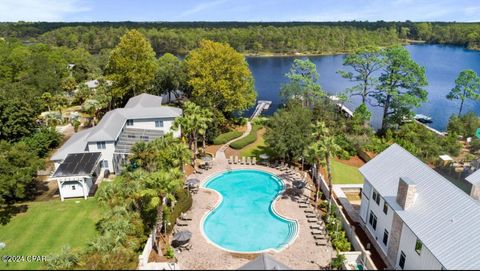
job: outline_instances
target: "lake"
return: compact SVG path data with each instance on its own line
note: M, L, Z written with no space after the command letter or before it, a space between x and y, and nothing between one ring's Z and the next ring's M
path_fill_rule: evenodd
M416 62L426 68L426 74L429 84L426 88L429 92L428 99L421 107L414 109L415 112L431 116L433 120L432 127L439 130L445 131L450 115L458 113L460 101L450 101L445 98L448 92L454 87L456 78L461 70L472 69L480 74L480 51L468 50L458 46L438 45L408 45L406 47ZM264 114L271 115L282 103L282 99L279 94L281 85L287 82L284 75L289 71L294 59L303 57L246 57L255 80L255 86L258 93L258 100L272 100L272 107ZM341 77L336 71L347 68L342 65L344 55L334 55L332 56L312 56L308 58L317 65L317 70L320 76L319 82L324 90L331 94L335 94L353 85L353 83ZM480 115L480 102L466 101L464 106L463 113L473 111ZM371 108L372 114L372 125L377 128L381 125L381 109L377 107ZM360 103L360 97L353 96L351 101L346 105L353 111Z

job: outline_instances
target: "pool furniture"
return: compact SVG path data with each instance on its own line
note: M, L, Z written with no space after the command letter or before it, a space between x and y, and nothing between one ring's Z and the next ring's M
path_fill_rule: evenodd
M308 208L309 206L304 204L300 204L299 207L302 208Z
M242 156L241 165L245 165L246 164L246 160L244 156Z
M180 219L186 221L190 221L193 219L186 214L187 213L183 213L180 215Z
M327 241L325 240L319 240L315 242L316 246L326 246L327 245Z
M318 223L318 219L307 219L307 222L310 223Z
M246 159L246 163L247 165L251 165L251 157L247 157Z
M253 157L252 160L252 165L256 165L257 161L256 162L256 157Z
M228 164L232 164L233 162L233 156L230 156L228 160Z
M324 228L319 225L317 226L310 226L310 229L315 230L321 230Z
M311 234L314 235L324 235L324 233L319 231L311 231Z
M234 163L232 164L238 164L239 162L238 156L235 156L234 159Z
M179 226L188 226L188 223L180 220L178 218L176 221L176 225Z
M313 235L313 238L316 240L324 240L326 239L322 236Z
M307 214L306 217L309 218L317 218L317 216L313 214Z
M305 213L312 213L313 215L314 211L312 210L304 210Z

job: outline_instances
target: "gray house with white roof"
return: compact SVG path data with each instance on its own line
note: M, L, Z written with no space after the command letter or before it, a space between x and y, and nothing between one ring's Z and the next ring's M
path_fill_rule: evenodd
M148 94L141 94L130 99L124 108L115 109L106 113L97 126L83 130L73 135L62 146L51 158L55 165L55 172L52 176L52 180L57 180L62 200L67 197L86 197L93 185L93 181L87 184L86 179L93 180L92 175L102 174L106 170L118 174L126 160L132 146L139 141L149 141L169 133L173 133L174 137L180 137L180 131L172 129L173 121L182 114L182 109L168 106L162 106L162 97ZM69 155L82 153L99 153L98 160L91 172L82 171L84 175L80 176L64 169L61 174L57 174Z
M365 178L360 211L362 222L372 240L376 240L376 244L392 269L480 269L480 202L465 193L427 165L398 145L394 144L359 169Z

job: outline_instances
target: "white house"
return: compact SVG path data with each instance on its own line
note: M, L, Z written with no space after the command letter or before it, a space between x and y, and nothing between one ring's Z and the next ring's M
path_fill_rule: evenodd
M70 197L71 193L67 193L62 190L64 186L60 183L67 178L72 177L79 178L76 176L68 176L69 173L57 174L57 171L62 168L63 163L72 163L72 161L67 161L67 157L72 154L93 153L99 153L97 164L99 168L99 174L108 169L111 173L119 173L123 164L124 164L132 146L139 141L150 141L171 132L176 137L180 137L180 130L172 130L173 121L182 114L182 109L168 106L162 106L162 97L146 94L141 94L130 99L124 108L115 109L106 113L97 126L83 130L75 134L64 143L50 159L54 162L56 171L52 176L52 180L57 180L62 198L66 197ZM69 179L69 183L77 182L77 186L82 181ZM93 182L86 185L91 187ZM78 159L80 156L72 156ZM75 192L75 196L79 196Z
M363 187L360 214L364 227L387 261L391 268L408 270L413 269L480 269L480 203L465 193L424 163L398 145L394 144L359 169L365 178L365 182Z

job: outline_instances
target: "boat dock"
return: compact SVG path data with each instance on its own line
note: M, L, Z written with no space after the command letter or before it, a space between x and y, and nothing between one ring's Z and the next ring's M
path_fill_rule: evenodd
M347 117L352 118L353 116L353 111L352 111L344 105L340 103L338 97L336 96L329 96L329 99L333 101L345 115Z
M260 115L264 110L268 110L270 106L272 103L272 101L260 100L258 102L257 100L257 105L251 117L250 116L250 120L252 120Z

